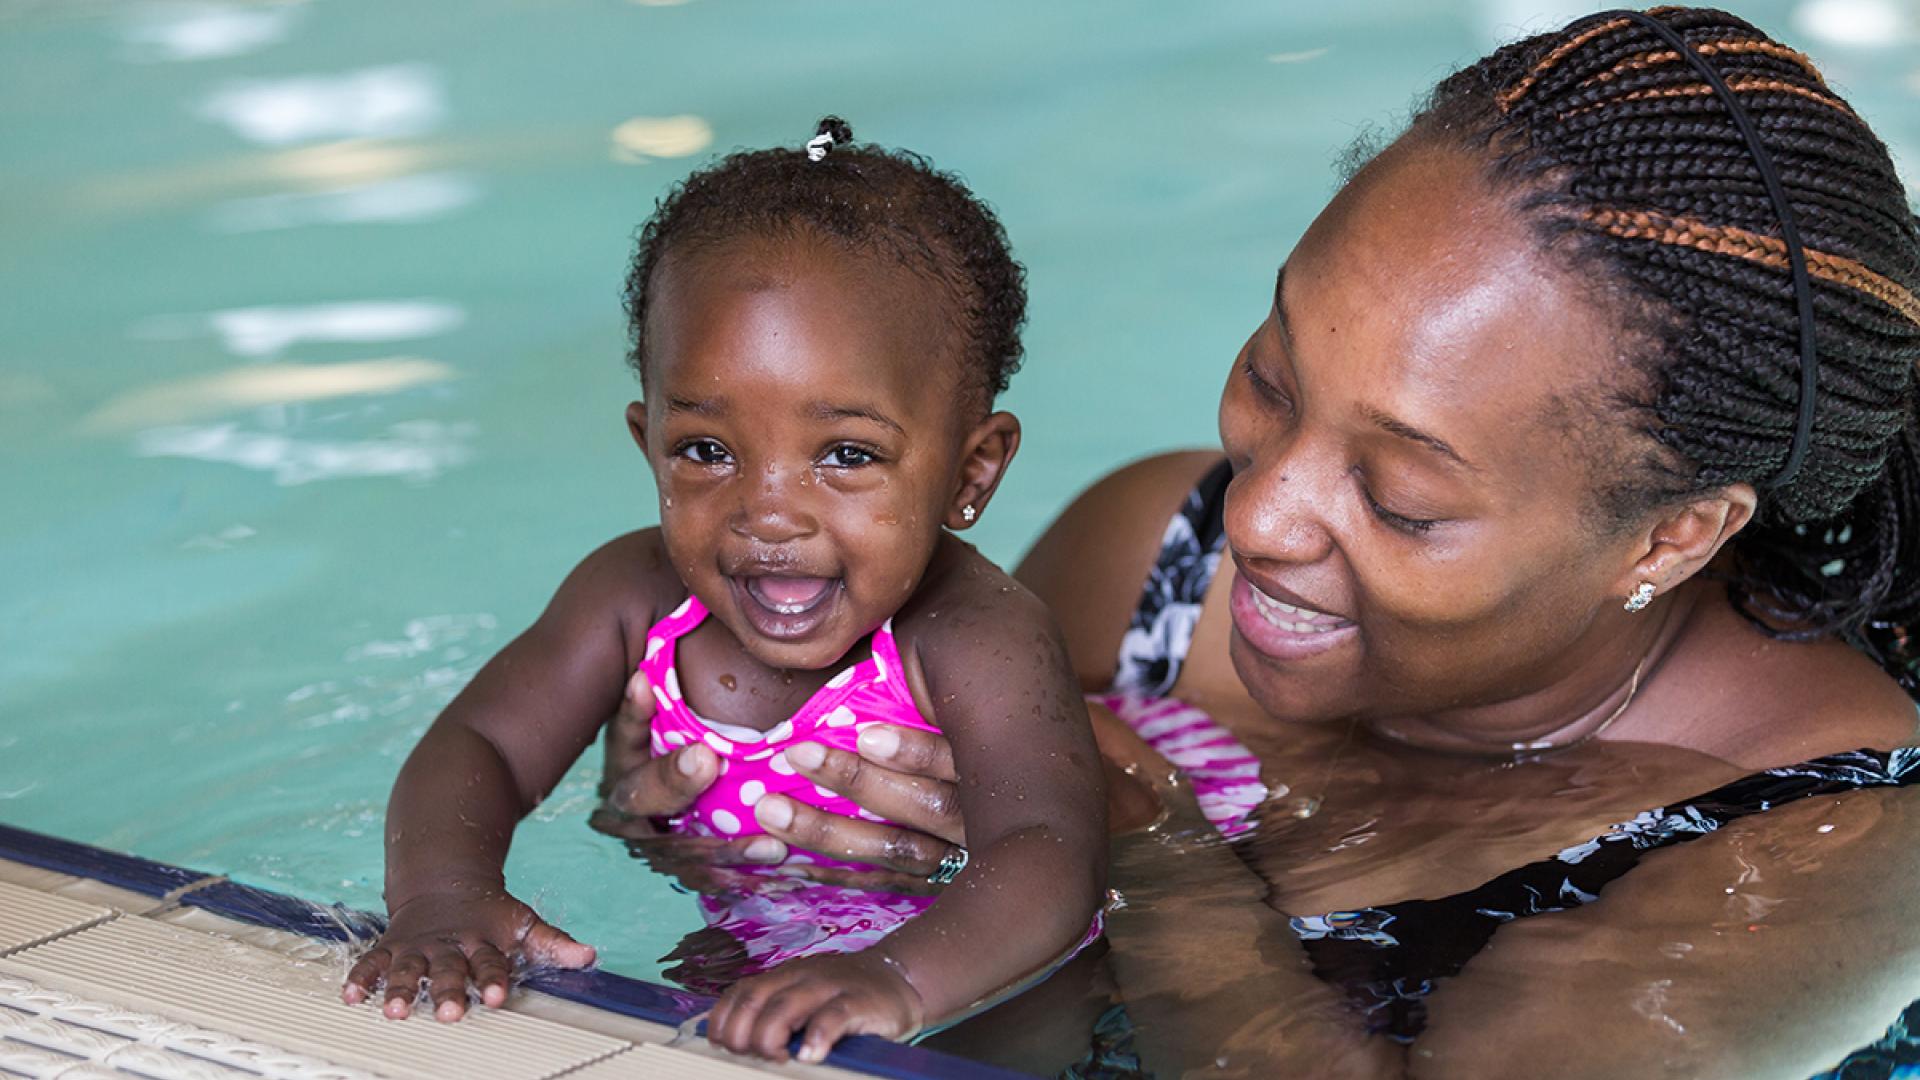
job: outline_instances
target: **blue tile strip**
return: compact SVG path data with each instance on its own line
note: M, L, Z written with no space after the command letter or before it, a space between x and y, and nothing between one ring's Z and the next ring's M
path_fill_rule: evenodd
M49 870L99 881L150 896L159 897L209 876L205 873L159 863L0 824L0 857Z
M336 905L322 906L302 899L230 881L216 881L180 896L180 903L241 921L336 942L370 941L384 926L384 918ZM151 896L159 897L213 876L0 824L0 858L103 882ZM546 971L528 978L523 985L563 999L668 1026L677 1026L711 1006L710 998L595 969L582 971ZM856 1036L841 1040L827 1060L833 1066L890 1080L1012 1080L1027 1075L877 1038Z

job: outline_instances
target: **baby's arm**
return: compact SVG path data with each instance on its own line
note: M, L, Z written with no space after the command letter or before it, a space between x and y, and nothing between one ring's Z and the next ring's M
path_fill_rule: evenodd
M960 782L956 788L971 849L969 866L926 912L875 947L854 955L803 959L734 987L717 1005L709 1022L710 1038L732 1049L784 1060L790 1034L805 1028L801 1059L819 1061L843 1033L901 1037L1031 977L1071 949L1088 931L1104 890L1106 835L1101 759L1058 631L1040 601L995 571L975 580L985 585L938 607L938 619L919 620L903 650L921 663L933 718L950 737Z
M502 1003L515 957L575 967L591 963L593 952L544 922L505 891L503 866L515 824L551 791L619 703L627 675L626 618L643 617L656 605L660 574L657 544L645 533L619 538L589 556L570 574L538 620L485 665L433 724L404 764L392 792L386 824L388 931L351 971L342 995L352 1004L367 998L383 978L387 985L386 1013L404 1018L423 978L427 979L439 1018L450 1021L464 1014L469 980L489 1006Z

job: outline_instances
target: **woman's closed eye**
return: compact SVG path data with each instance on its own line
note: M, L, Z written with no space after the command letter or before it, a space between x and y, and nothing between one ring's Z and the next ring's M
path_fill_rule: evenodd
M703 465L722 465L732 462L732 454L725 446L713 439L689 439L674 449L675 456Z
M1403 515L1390 510L1378 502L1363 484L1360 491L1371 513L1389 527L1407 534L1417 536L1427 533L1445 520L1437 518L1420 518Z
M1260 398L1274 408L1288 410L1292 409L1292 400L1282 388L1259 373L1250 356L1242 364L1243 373L1249 384Z

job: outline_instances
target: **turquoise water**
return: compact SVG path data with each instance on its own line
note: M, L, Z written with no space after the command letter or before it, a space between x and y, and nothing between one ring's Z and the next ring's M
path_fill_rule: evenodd
M1337 4L693 2L123 3L0 3L0 630L0 820L323 899L379 907L381 809L400 758L477 665L531 619L569 566L607 537L651 522L652 488L620 418L631 396L618 294L631 233L666 186L719 151L803 139L820 113L845 114L861 136L926 152L996 204L1032 277L1028 365L1005 402L1027 425L1021 458L975 539L1009 563L1074 491L1111 465L1162 448L1211 442L1215 395L1232 354L1267 305L1274 266L1332 189L1336 156L1367 125L1390 125L1437 76L1525 28L1544 28L1588 8L1504 0L1442 6L1387 0ZM509 867L512 885L628 974L657 978L657 958L697 922L690 906L584 825L596 773L585 760L523 830ZM1733 5L1815 56L1915 174L1920 161L1920 13L1878 0Z

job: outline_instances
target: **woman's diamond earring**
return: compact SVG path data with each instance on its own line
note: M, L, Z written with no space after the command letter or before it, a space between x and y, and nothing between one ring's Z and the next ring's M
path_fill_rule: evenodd
M961 515L964 522L969 523L974 522L978 515L976 508L972 504L968 504L961 510Z
M1623 606L1625 611L1629 613L1639 612L1649 605L1655 594L1655 586L1649 582L1642 581L1636 587L1632 594L1628 597Z

